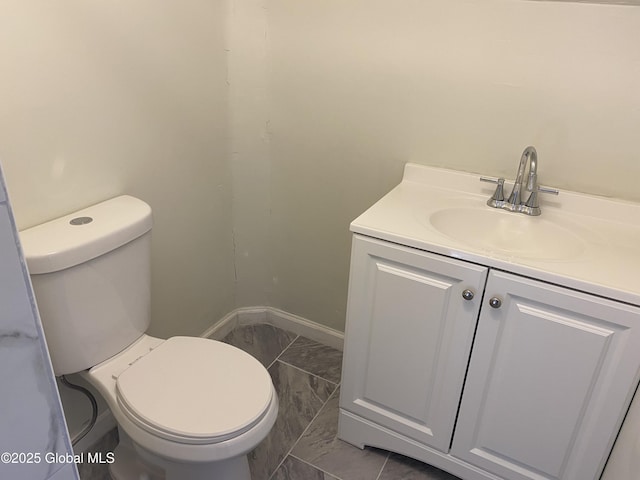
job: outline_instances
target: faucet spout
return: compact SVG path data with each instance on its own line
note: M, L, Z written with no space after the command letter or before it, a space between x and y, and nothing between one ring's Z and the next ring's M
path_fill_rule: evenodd
M479 180L493 183L497 183L497 187L492 197L486 202L488 206L533 216L541 215L541 211L538 200L538 193L540 192L558 195L558 190L551 188L538 185L537 173L538 165L538 158L536 149L532 146L528 146L524 151L520 160L516 177L513 188L508 200L504 200L503 190L504 184L504 178L494 179L496 178L482 177ZM523 187L531 193L525 203L522 200L522 192ZM525 173L528 169L527 179L525 184Z
M523 204L522 199L522 191L526 168L529 166L527 183L525 188L532 193L527 203L528 204L532 199L537 200L537 165L538 162L536 149L532 146L528 146L523 152L521 157L512 192L507 203L511 205L512 209L520 209ZM535 203L537 208L537 201Z

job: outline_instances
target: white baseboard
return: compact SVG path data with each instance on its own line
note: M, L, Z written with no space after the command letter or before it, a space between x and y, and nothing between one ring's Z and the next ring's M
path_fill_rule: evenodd
M271 307L247 307L234 310L228 314L206 331L200 336L219 340L223 338L237 326L253 325L261 323L266 323L305 337L336 349L343 350L344 342L344 333L317 323L302 317Z
M344 333L302 317L274 308L268 307L267 314L268 319L267 322L275 326L292 332L310 339L322 344L335 348L342 351L344 347Z

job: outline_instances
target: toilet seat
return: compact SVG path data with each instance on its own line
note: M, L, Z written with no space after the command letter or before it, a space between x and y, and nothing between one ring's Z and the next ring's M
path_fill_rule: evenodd
M172 337L131 363L116 379L116 398L123 414L139 427L158 437L175 442L187 444L213 444L233 438L249 430L262 419L274 400L272 384L269 374L260 362L242 350L218 341L193 337Z

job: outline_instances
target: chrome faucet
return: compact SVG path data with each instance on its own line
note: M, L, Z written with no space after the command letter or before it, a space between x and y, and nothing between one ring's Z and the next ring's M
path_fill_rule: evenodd
M537 195L538 191L537 178L537 154L536 149L532 146L528 146L524 151L521 157L512 192L507 201L508 209L536 216L540 214L540 210ZM524 204L522 201L522 190L525 172L528 163L529 168L526 190L532 193Z
M487 205L496 208L500 208L533 216L538 216L541 212L538 200L538 192L550 193L557 195L559 190L539 186L537 180L537 173L538 159L536 149L532 146L528 146L523 152L520 160L516 177L512 191L507 200L505 200L503 191L505 178L495 179L481 176L480 180L499 184L491 198L487 201ZM522 202L522 191L527 167L528 165L528 178L525 187L527 191L531 192L526 202Z

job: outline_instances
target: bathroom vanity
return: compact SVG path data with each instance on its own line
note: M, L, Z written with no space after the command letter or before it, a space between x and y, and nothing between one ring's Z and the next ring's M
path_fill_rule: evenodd
M422 460L466 480L531 479L594 480L599 479L640 379L640 283L635 277L640 270L640 205L569 192L540 199L541 216L533 217L486 206L493 186L481 183L476 175L407 163L402 183L352 223L353 241L338 436L353 445L379 447Z

